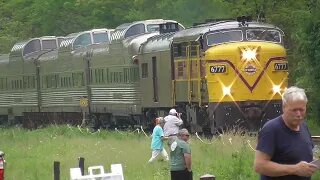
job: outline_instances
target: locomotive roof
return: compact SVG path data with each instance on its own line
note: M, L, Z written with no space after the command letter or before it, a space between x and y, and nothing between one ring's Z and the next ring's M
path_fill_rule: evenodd
M28 54L45 50L49 50L42 44L44 41L51 40L55 40L56 43L58 43L58 41L64 38L65 37L49 36L42 36L44 37L33 38L26 41L22 41L15 44L12 48L10 54L10 56L24 56ZM53 49L57 49L58 47L58 45L56 44L56 47ZM35 43L35 42L39 42L40 43Z
M73 42L74 42L76 38L83 34L90 33L90 34L99 33L108 32L109 35L114 29L101 28L99 29L92 29L87 31L83 31L75 33L72 33L66 36L64 40L61 42L60 47L60 48L65 49L65 48L70 49L72 49ZM110 42L110 38L109 36L109 40Z
M149 19L151 20L137 21L130 23L125 23L118 26L112 34L111 37L111 41L114 42L118 42L126 38L126 32L132 27L136 25L141 24L145 25L145 33L155 32L159 32L159 30L154 29L151 31L150 32L147 28L147 25L151 25L168 23L172 22L173 23L177 23L177 22L173 20L155 19ZM137 34L133 34L132 36L134 35L143 34L143 33L139 33ZM179 25L184 28L180 23Z
M193 27L188 28L184 30L182 30L178 32L174 35L173 40L175 42L180 42L193 41L197 40L200 36L210 31L220 30L233 29L244 27L250 28L251 27L271 28L275 28L279 30L283 33L279 28L273 25L265 23L257 22L246 22L246 26L241 26L238 21L221 21L219 22L218 22L203 24Z

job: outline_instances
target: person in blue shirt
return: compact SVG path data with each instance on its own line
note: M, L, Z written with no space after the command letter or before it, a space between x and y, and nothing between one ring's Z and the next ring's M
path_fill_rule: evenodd
M259 133L255 156L254 165L255 171L261 175L260 180L274 180L278 179L285 180L310 180L312 175L314 174L317 168L315 165L310 163L313 159L313 154L312 150L314 146L311 137L311 135L305 122L306 108L308 101L304 90L296 87L291 87L286 89L282 97L282 104L283 114L280 116L267 122L263 127Z
M169 161L169 158L167 153L163 145L163 140L169 139L168 138L164 136L163 127L165 123L165 120L161 117L157 118L156 119L156 125L153 130L152 137L151 147L152 151L152 155L150 159L149 158L149 163L153 162L159 155L163 155L161 156L167 161Z

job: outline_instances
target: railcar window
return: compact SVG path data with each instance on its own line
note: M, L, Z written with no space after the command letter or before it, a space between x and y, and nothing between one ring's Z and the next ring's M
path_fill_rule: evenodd
M72 78L71 77L67 77L67 83L68 87L74 86L72 84Z
M60 77L60 86L63 87L67 87L66 77Z
M107 69L104 71L106 71L105 76L106 81L107 83L111 83L110 75L109 68L105 68Z
M132 68L133 70L133 82L137 82L139 79L139 69L137 66L136 68Z
M70 45L71 44L74 37L70 37L63 39L60 43L60 47L66 47Z
M93 33L93 42L94 44L98 44L102 43L109 42L109 37L107 32L103 32L105 33Z
M188 44L189 43L184 42L183 43L175 44L173 45L174 53L174 57L186 57L186 48Z
M23 85L21 84L23 84L22 81L23 80L11 80L11 88L14 89L22 89L23 87Z
M114 73L112 71L111 73L110 71L109 76L110 74L109 79L110 77L109 82L111 83L115 82L113 81L114 77Z
M63 87L69 87L73 86L72 82L73 84L72 77L70 77L69 73L68 75L61 77L60 78L60 86Z
M74 72L76 73L72 73L73 86L77 87L81 87L84 86L84 73L82 72Z
M150 24L148 25L147 26L147 32L159 32L159 24Z
M143 24L137 24L129 28L125 34L124 38L125 36L125 38L136 35L145 33L145 25Z
M89 33L84 33L86 34L83 34L76 38L76 41L75 39L73 47L76 48L77 48L90 45L91 43L92 45L91 41L91 37Z
M61 44L64 39L65 38L58 38L58 46L59 48Z
M191 42L190 49L190 55L194 57L194 56L198 56L199 54L198 55L199 51L199 47L200 47L198 43L196 42Z
M41 50L40 40L38 39L34 39L36 40L33 40L28 43L27 44L24 49L23 53L23 57L24 56L30 53L36 52Z
M115 83L121 83L123 80L122 81L123 77L122 72L112 72L114 73L113 78L114 78L113 81Z
M114 79L113 80L114 83L118 83L119 82L118 77L119 79L118 72L113 72L114 75L113 76Z
M182 62L178 62L178 75L177 73L178 77L183 77L184 65L184 63Z
M31 89L35 88L35 76L24 76L23 79L23 88L26 89Z
M148 76L148 63L143 63L141 64L142 74L142 78L147 78Z
M250 29L246 30L246 36L248 41L268 41L280 43L281 41L281 35L279 31L274 29Z
M95 72L95 82L96 84L100 84L104 83L104 69L96 69L94 70Z
M215 32L211 33L206 36L207 41L207 45L210 46L223 43L230 42L235 42L242 41L243 39L243 35L241 30L231 30L229 31L223 31Z
M123 78L124 80L123 76L123 72L118 72L118 74L119 82L123 82Z
M5 78L0 78L0 89L2 90L6 90L7 88L7 79Z
M123 70L124 78L124 82L127 83L129 82L129 68L124 68Z
M54 39L50 40L42 40L42 50L44 50L57 49L57 47L56 40Z
M16 82L15 80L11 80L11 89L16 89L16 85L17 87Z
M59 80L59 78L60 80L59 75L55 74L49 74L51 75L46 75L43 80L45 81L44 86L46 88L57 88L58 86Z
M23 80L18 80L18 88L21 89L22 89L23 86L21 85L23 84L22 81Z
M89 72L90 73L89 80L89 84L93 82L93 70L91 68Z

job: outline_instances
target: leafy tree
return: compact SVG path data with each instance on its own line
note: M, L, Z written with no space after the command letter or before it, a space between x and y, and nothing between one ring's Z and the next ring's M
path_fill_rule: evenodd
M320 114L320 91L319 93L320 85L320 70L319 72L320 66L320 18L319 20L320 14L320 1L310 1L310 18L305 21L303 28L299 31L297 35L299 38L300 51L299 52L305 61L307 65L304 70L305 74L305 80L304 84L309 87L309 91L311 103L311 110L315 120L316 118L319 124Z
M174 1L168 0L157 1L149 0L136 0L135 7L132 13L136 18L144 17L144 19L149 18L155 18L172 19L176 20L186 26L190 26L194 23L198 22L202 22L206 19L223 18L227 18L231 17L231 11L226 2L219 0L202 0L198 1L190 0L178 0Z

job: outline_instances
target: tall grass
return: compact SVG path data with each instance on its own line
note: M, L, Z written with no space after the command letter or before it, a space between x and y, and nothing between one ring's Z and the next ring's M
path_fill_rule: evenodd
M77 157L85 157L85 166L103 165L106 172L110 171L110 164L120 163L122 164L126 180L169 180L170 176L168 163L160 159L152 164L148 164L147 162L151 155L150 145L151 139L138 131L132 132L113 132L103 131L95 133L91 133L85 129L80 129L66 126L52 127L30 131L18 128L0 129L0 149L6 153L5 157L7 162L5 173L6 179L11 180L19 180L24 179L28 180L53 179L53 161L60 161L61 175L62 180L69 179L69 169L78 165ZM255 137L234 135L235 134L226 134L212 140L205 140L201 141L194 135L191 139L192 158L193 164L194 180L199 179L201 175L208 174L212 174L216 176L218 180L242 180L258 179L258 175L253 171L252 167L254 155L254 151L250 146L255 147L256 144ZM320 173L318 173L315 179L320 179Z

